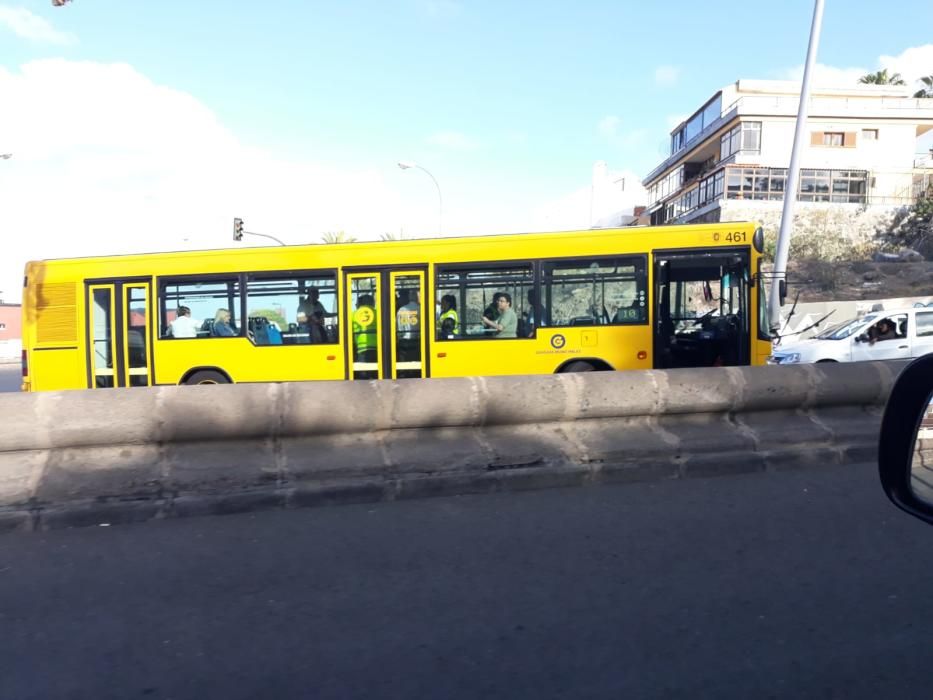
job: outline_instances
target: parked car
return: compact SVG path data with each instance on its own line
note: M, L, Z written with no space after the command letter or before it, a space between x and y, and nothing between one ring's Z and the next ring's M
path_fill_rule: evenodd
M894 310L878 311L834 325L813 338L778 346L768 360L768 364L781 364L903 359L917 358L933 352L933 308L915 307ZM884 332L886 324L890 324L888 333Z

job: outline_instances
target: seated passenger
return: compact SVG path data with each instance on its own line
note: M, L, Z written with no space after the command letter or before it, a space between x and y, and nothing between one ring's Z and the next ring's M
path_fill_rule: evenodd
M482 319L483 324L488 328L494 331L493 335L498 338L516 338L518 321L516 313L511 308L512 301L510 295L506 293L498 293L498 313L494 321L484 315Z
M169 329L170 333L173 338L196 338L198 334L198 330L201 324L197 321L191 318L191 312L189 307L180 304L177 310L176 318L169 324Z
M229 309L221 308L217 310L211 330L211 334L216 337L232 337L238 334L231 325L231 314Z

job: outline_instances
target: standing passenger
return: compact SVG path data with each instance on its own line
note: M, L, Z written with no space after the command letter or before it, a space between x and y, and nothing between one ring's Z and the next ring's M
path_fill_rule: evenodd
M495 331L494 335L498 338L517 338L517 315L511 307L512 303L511 296L507 293L498 293L498 314L495 322L484 316L482 321L485 326Z
M447 337L459 335L459 317L457 311L457 304L455 296L448 294L441 297L441 313L438 319L439 323L439 332L441 337Z
M363 294L358 297L357 308L353 313L352 324L356 362L377 362L377 321L374 307L375 303L373 296L368 294Z

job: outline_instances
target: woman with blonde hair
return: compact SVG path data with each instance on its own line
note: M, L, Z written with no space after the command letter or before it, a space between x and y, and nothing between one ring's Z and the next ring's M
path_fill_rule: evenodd
M227 337L236 336L237 334L230 324L231 318L231 314L229 310L224 308L219 308L216 313L212 327L212 335L216 337Z

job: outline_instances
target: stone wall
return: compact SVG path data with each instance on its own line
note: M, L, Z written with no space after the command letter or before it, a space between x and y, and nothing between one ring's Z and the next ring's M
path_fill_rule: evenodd
M869 259L880 243L876 238L878 234L884 233L891 229L899 213L903 214L905 207L849 204L797 202L795 206L793 237L791 245L791 259L812 258L835 260ZM720 212L720 221L760 221L765 231L766 246L773 251L780 225L783 201L758 201L724 200Z

